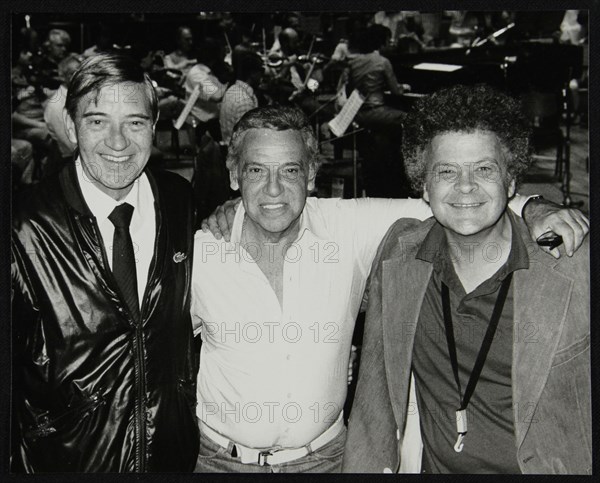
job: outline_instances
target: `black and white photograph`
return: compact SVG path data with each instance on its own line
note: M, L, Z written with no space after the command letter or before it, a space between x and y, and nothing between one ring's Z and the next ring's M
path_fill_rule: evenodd
M298 5L224 2L220 8L191 2L181 9L127 8L111 11L12 8L9 15L10 87L10 168L6 165L5 239L10 248L10 283L6 261L3 320L5 356L1 471L15 480L29 474L52 476L87 473L144 473L205 478L195 473L302 474L393 474L593 475L592 372L590 253L590 36L595 1L505 8L500 1L461 11L403 2L351 3L352 8Z

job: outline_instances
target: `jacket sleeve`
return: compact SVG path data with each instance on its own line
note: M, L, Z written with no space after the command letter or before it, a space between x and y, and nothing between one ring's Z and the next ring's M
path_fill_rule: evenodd
M40 314L36 307L36 301L24 267L25 263L23 256L22 246L13 231L13 238L11 244L11 334L12 338L11 351L12 376L11 395L12 406L11 410L10 447L9 465L12 472L21 473L25 472L28 465L26 455L20 450L23 438L22 427L23 423L18 415L18 410L22 398L24 381L21 369L24 364L26 341L29 328L39 320Z

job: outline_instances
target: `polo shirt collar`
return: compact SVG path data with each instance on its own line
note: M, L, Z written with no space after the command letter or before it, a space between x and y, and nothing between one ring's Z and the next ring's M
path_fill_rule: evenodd
M453 255L450 250L443 226L436 221L422 243L416 255L416 258L433 264L434 270L441 275L443 279L455 285L456 280L458 280L451 260ZM493 289L494 285L501 282L507 275L517 270L529 268L529 259L526 246L521 237L520 231L517 225L514 214L507 210L507 215L511 224L512 233L511 240L511 250L508 258L506 262L487 282L493 281L489 288L486 281L471 294L479 293L479 288L486 290Z

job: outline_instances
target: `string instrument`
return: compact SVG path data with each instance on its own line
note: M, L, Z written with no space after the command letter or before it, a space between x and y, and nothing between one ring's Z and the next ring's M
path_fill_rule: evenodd
M318 87L318 81L311 78L315 70L319 68L330 59L323 54L317 53L311 55L307 54L302 54L295 56L287 57L279 53L271 53L262 58L269 76L271 80L276 81L284 79L291 75L291 68L296 65L300 65L305 73L304 78L296 80L292 79L292 83L296 89L292 94L293 98L297 96L308 86L312 91Z

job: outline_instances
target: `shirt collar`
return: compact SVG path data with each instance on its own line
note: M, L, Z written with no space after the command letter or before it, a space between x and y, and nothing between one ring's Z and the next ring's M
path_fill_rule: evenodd
M85 202L94 216L99 220L107 219L115 207L123 203L128 203L134 207L134 216L137 214L141 215L140 210L143 210L144 204L140 200L140 183L149 184L145 172L134 182L130 191L124 198L118 201L101 191L95 184L91 182L83 170L81 158L80 155L75 162L76 173L83 197Z

